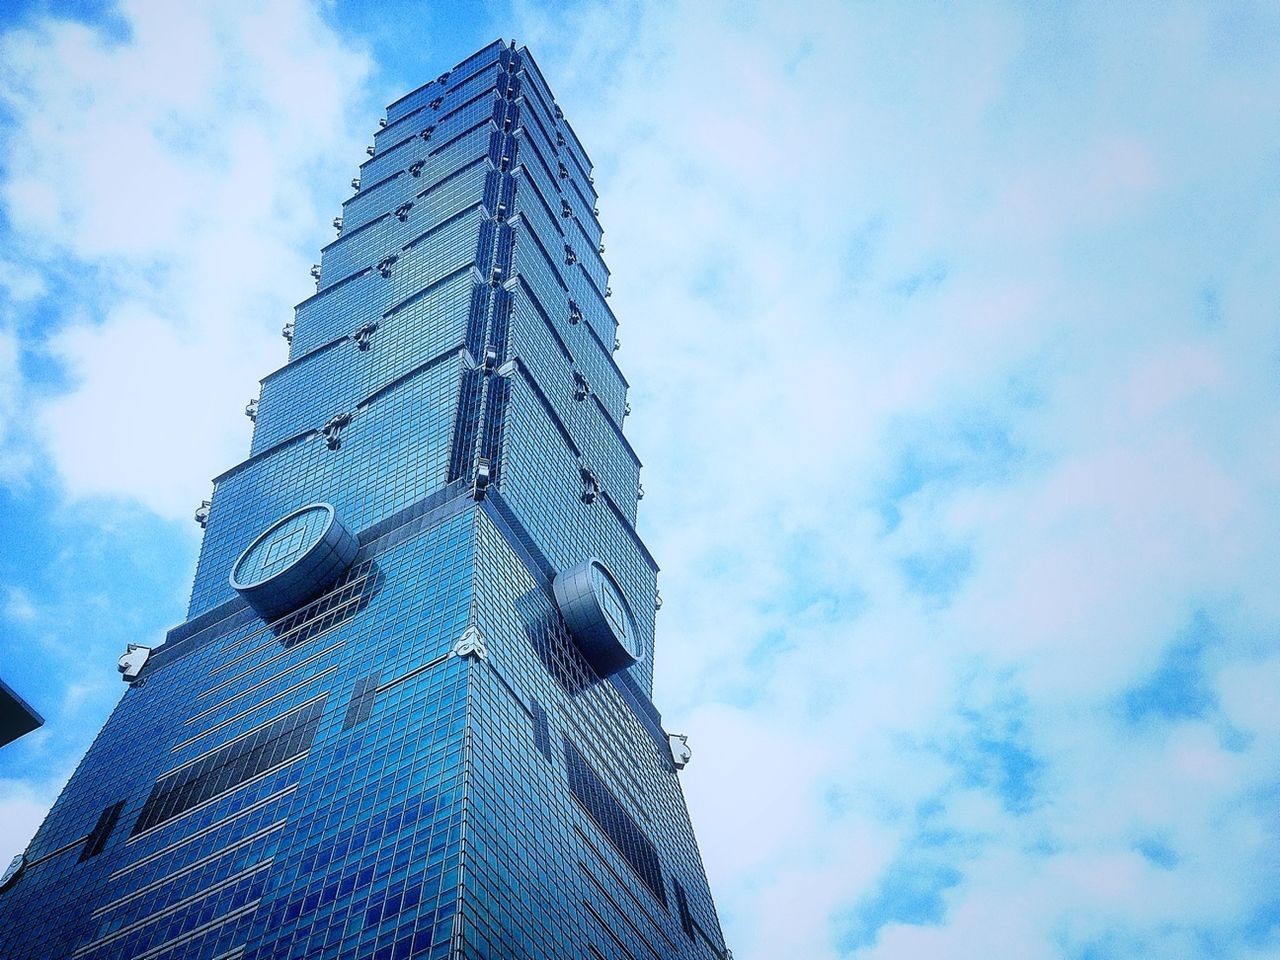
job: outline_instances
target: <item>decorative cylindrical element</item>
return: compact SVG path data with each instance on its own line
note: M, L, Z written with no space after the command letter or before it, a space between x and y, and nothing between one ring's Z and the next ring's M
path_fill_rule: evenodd
M584 656L600 676L607 676L632 665L641 659L635 621L616 579L601 560L592 558L556 575L553 585L554 596L568 630Z
M278 520L252 542L232 567L230 584L264 620L273 620L295 610L333 585L354 560L359 548L356 538L337 517L331 504L317 503L300 509Z

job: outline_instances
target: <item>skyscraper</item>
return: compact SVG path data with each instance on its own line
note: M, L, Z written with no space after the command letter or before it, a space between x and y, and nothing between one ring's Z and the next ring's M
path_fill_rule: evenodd
M248 458L222 475L197 518L206 527L187 618L157 648L130 647L118 665L130 686L26 851L0 881L0 955L11 958L403 958L710 958L727 956L676 774L688 756L651 704L656 564L635 532L639 461L623 434L627 384L613 357L617 344L588 159L528 52L496 42L390 106L317 269L317 290L285 328L290 356L245 410L256 422Z

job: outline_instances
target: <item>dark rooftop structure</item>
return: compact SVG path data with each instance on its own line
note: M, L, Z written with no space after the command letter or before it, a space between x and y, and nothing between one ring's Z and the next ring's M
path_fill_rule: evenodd
M31 706L6 683L0 678L0 746L6 745L43 725L44 720Z

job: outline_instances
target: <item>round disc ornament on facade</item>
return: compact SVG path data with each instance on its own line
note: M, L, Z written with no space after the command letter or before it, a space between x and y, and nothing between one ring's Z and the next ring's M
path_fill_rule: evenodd
M295 610L331 586L353 562L359 548L356 538L337 517L333 506L327 503L314 503L282 517L251 542L232 567L230 584L264 620L273 620Z
M600 559L591 558L558 574L553 583L553 591L557 605L572 637L584 656L600 676L607 676L632 665L641 659L635 620L615 576Z
M14 856L9 865L0 877L0 893L16 882L26 865L26 859L25 854L19 854Z

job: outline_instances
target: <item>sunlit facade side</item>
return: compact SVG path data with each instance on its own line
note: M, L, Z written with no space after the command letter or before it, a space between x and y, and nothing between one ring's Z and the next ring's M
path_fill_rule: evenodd
M589 162L527 50L495 42L389 107L316 271L317 289L286 327L289 361L262 381L249 457L222 475L198 517L205 530L187 617L156 649L130 649L119 666L130 686L27 849L0 883L0 955L10 958L266 960L270 958L711 958L728 957L677 777L686 755L669 739L651 699L657 567L635 531L640 462L622 433L628 385L614 359L617 343Z

